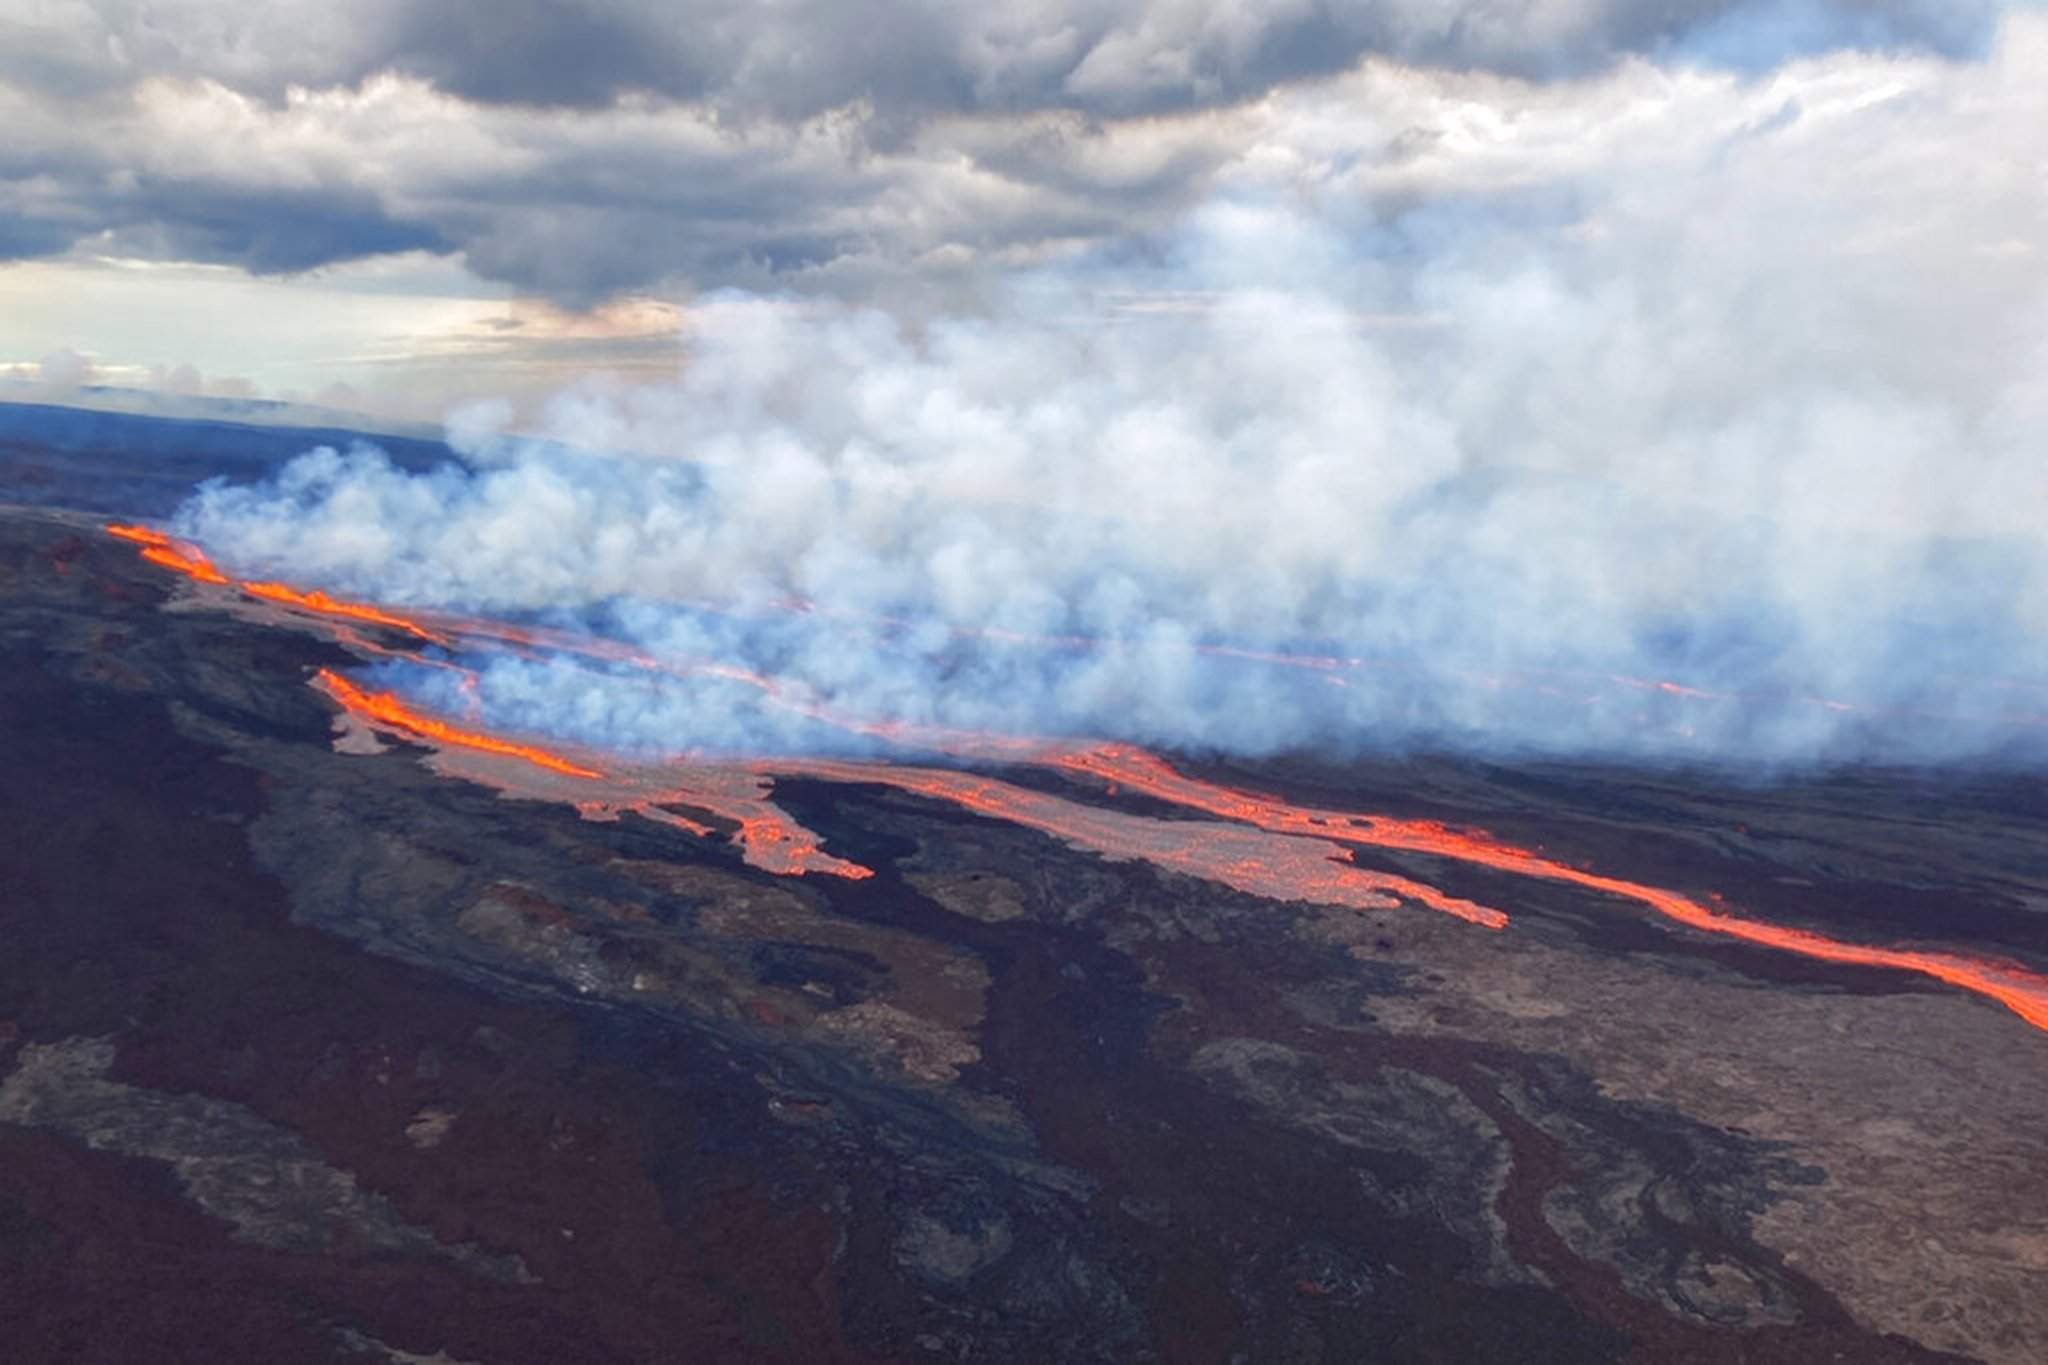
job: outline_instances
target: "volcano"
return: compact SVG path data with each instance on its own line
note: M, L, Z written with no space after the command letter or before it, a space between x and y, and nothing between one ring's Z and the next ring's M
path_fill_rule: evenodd
M603 635L356 600L318 584L248 578L158 524L166 499L112 507L44 451L35 505L0 510L0 793L8 836L0 846L0 1301L17 1359L598 1361L2040 1361L2048 1346L2048 786L2027 770L1852 767L1777 775L1433 754L1232 760L1053 737L969 734L848 715L733 660L656 658ZM865 754L653 757L502 728L473 705L477 667L500 654L589 662L662 688L742 686L796 717L873 741ZM439 706L389 685L406 668L446 679ZM1341 659L1243 658L1341 679ZM1682 706L1683 683L1621 680Z

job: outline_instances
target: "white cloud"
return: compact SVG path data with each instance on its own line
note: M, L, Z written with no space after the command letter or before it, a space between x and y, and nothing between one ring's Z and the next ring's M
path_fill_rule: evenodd
M690 309L690 362L674 385L564 395L543 434L655 457L613 459L507 446L474 475L424 480L332 455L307 461L278 489L214 492L188 509L185 527L230 559L404 600L494 608L614 608L654 647L729 650L847 705L966 725L1095 732L1232 748L1450 733L1545 749L1628 748L1802 757L1855 750L1902 754L2007 741L1982 715L2009 703L1985 679L2048 673L2042 323L2048 288L2030 253L2042 230L2048 96L2037 81L2048 23L2016 18L1986 65L1834 55L1759 82L1631 64L1572 88L1379 68L1203 121L1224 147L1213 200L1150 258L1066 262L987 291L974 309L911 320L830 301L723 294ZM1344 687L1199 653L1203 641L1272 649L1324 641L1378 660ZM662 709L637 733L624 693L605 709L606 738L709 742L756 733L735 705L695 705L692 735ZM821 605L820 616L741 627L674 606L691 599L761 603L795 593ZM1610 674L1748 694L1673 719ZM912 647L879 651L840 623L883 615L929 622ZM956 631L1105 637L1116 646L1079 656ZM1354 157L1331 132L1348 100L1376 109ZM559 669L516 695L606 685ZM1840 713L1805 700L1819 693L1877 709Z
M94 371L93 361L75 350L67 348L44 355L38 364L38 377L43 384L59 392L75 389L91 381Z
M1591 0L1512 6L1444 0L1361 7L1312 0L1220 5L1170 0L1049 0L1020 8L903 4L881 25L867 11L821 0L787 4L430 0L231 6L212 0L47 2L0 20L0 260L84 249L288 273L380 254L459 251L478 274L572 303L669 285L801 286L860 292L938 280L958 293L980 265L1035 259L1154 231L1206 194L1220 165L1252 151L1281 163L1322 152L1370 162L1404 151L1407 193L1427 190L1439 158L1500 141L1483 96L1457 121L1411 131L1438 141L1360 147L1356 122L1383 123L1391 87L1458 70L1519 73L1538 82L1513 89L1486 75L1534 128L1572 124L1585 87L1564 77L1608 69L1632 53L1703 60L1710 49L1741 48L1747 70L1811 47L1896 48L1968 55L1997 11L1982 0L1783 0L1783 5L1704 0L1655 7ZM1363 64L1383 78L1337 86L1367 103L1323 105L1319 137L1270 137L1271 101L1302 119L1319 81ZM1519 177L1501 162L1496 186Z

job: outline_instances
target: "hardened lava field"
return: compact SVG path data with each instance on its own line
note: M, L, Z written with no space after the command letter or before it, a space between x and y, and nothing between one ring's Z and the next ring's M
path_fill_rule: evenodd
M23 1359L1544 1361L2035 1361L2048 1354L2048 1057L2037 988L2048 959L2048 798L2034 777L1864 770L1743 788L1696 774L1417 759L1214 766L1108 749L940 766L806 762L652 777L566 754L561 771L454 741L368 702L362 662L419 649L446 624L334 612L290 585L208 583L64 513L13 511L0 520L0 887L0 1312Z

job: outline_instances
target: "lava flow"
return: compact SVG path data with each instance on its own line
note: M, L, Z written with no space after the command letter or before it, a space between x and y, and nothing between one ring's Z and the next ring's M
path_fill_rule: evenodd
M383 608L336 599L322 590L302 591L278 582L234 579L221 572L201 550L145 526L111 523L104 528L110 536L139 545L142 559L205 584L233 587L248 596L318 616L380 626L406 633L424 642L447 646L453 642L410 618Z
M1106 745L1061 755L1053 761L1064 771L1091 776L1119 788L1278 832L1312 835L1355 845L1437 856L1540 879L1563 882L1631 900L1690 928L1829 962L1918 973L1998 1001L2033 1026L2048 1032L2048 977L2020 967L1948 953L1848 943L1810 931L1773 925L1731 915L1674 892L1573 867L1478 832L1457 831L1439 823L1316 810L1186 777L1150 753L1130 746Z
M1359 909L1388 909L1406 899L1484 927L1501 929L1508 917L1496 909L1447 895L1413 880L1355 866L1340 846L1327 840L1223 824L1165 821L1087 805L967 772L876 764L815 762L774 765L775 772L850 784L884 785L1052 835L1066 843L1113 860L1137 860L1272 900L1294 900Z
M801 876L820 873L857 881L874 876L870 868L825 852L819 838L780 810L772 801L772 778L767 772L741 765L681 764L616 774L604 792L577 805L586 818L611 819L628 812L706 839L716 834L715 828L680 811L700 813L733 825L732 839L747 864L778 875Z
M342 708L371 722L427 740L463 749L515 759L558 774L585 779L602 779L603 772L573 763L540 747L500 739L487 733L455 727L411 708L392 692L368 692L327 668L317 672L316 681Z
M202 583L224 585L230 582L203 553L191 546L144 527L109 523L106 529L110 535L142 546L140 555L146 561L182 574Z
M1068 749L1031 741L931 731L835 716L773 679L717 662L667 664L614 642L435 615L436 630L384 608L338 601L321 592L230 579L196 548L144 527L110 524L108 534L141 546L144 559L204 583L231 586L257 599L322 618L347 643L339 622L373 623L450 649L479 644L558 651L631 664L662 678L718 677L758 687L770 703L789 706L857 733L899 738L964 756L1003 756L1213 817L1213 821L1158 820L1073 801L956 770L861 762L803 760L629 767L609 775L538 746L456 726L415 709L391 692L368 692L328 669L316 681L342 708L374 724L449 749L503 758L600 786L576 806L593 819L633 812L704 838L716 831L684 810L731 822L745 861L776 873L869 877L871 870L832 855L772 803L772 781L777 775L888 786L1043 832L1111 859L1136 859L1268 898L1376 909L1406 900L1494 929L1508 923L1503 912L1353 863L1345 845L1441 858L1578 887L1635 902L1687 928L1821 961L1919 974L1998 1001L2033 1027L2048 1032L2048 978L2022 967L1946 952L1859 944L1735 916L1676 892L1576 868L1485 834L1430 822L1316 809L1191 778L1141 748L1117 744ZM1683 696L1690 690L1640 679L1618 679ZM480 779L516 789L516 779L496 770ZM467 671L445 661L401 655L416 662Z
M449 645L450 641L406 617L371 606L339 600L320 590L301 591L276 582L242 580L236 583L240 590L257 598L299 608L317 614L383 626L409 634L427 643Z

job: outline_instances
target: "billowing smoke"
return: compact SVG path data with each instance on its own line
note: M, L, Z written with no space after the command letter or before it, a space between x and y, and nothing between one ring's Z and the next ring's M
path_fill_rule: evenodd
M1437 122L1388 132L1362 166L1341 85L1247 113L1267 123L1222 194L1170 236L987 284L975 309L908 317L815 298L714 294L691 306L688 364L665 388L564 394L527 440L483 410L453 424L469 464L421 477L364 450L311 452L263 486L211 486L184 509L179 527L228 563L392 602L577 619L673 659L724 659L835 712L1018 733L1107 735L1222 751L1430 744L1741 759L1916 758L2036 748L2048 702L2048 271L2042 268L2048 26L2014 17L1984 64L1836 55L1757 81L1641 65L1563 89L1434 75L1410 103ZM726 750L859 744L738 682L675 683L585 664L505 661L484 676L486 709L505 723L631 747ZM1249 655L1285 651L1352 659L1338 668L1280 666Z

